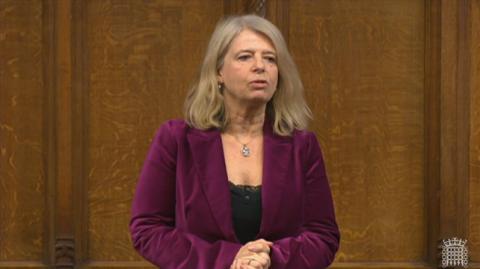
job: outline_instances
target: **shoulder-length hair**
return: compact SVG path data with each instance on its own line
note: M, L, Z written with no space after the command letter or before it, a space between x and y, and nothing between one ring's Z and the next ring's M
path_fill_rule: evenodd
M301 130L306 128L311 117L311 112L303 96L303 86L297 69L288 50L284 39L277 27L264 18L255 15L229 16L218 23L211 37L200 72L199 77L187 95L184 108L185 120L192 127L203 130L213 128L218 128L222 130L227 126L229 120L225 110L222 92L218 85L218 74L223 65L225 56L233 39L243 30L248 29L263 35L270 39L276 50L278 70L278 79L277 90L267 104L266 115L272 123L273 130L277 135L290 136L295 129Z

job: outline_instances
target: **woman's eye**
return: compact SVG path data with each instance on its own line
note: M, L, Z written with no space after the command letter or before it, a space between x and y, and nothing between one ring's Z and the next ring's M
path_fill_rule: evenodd
M249 59L250 55L240 55L238 58L238 59L243 61Z
M276 63L276 58L274 57L266 57L267 61L269 61L271 63Z

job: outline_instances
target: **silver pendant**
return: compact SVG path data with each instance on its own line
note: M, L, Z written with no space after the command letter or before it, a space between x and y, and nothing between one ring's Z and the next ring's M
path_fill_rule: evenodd
M242 148L242 152L241 150L243 156L245 157L249 157L251 152L250 153L250 149L249 149L246 144L243 144Z

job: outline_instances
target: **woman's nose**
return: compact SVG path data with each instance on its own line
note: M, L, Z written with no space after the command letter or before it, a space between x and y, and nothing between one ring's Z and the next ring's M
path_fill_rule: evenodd
M255 72L260 73L265 71L265 66L264 59L261 57L255 57L254 64L253 68Z

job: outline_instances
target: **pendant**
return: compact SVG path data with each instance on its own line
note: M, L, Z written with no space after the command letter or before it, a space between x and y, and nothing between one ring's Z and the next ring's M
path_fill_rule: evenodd
M249 149L246 144L243 144L242 148L242 152L241 150L243 156L245 157L249 157L251 152L250 153L250 149Z

